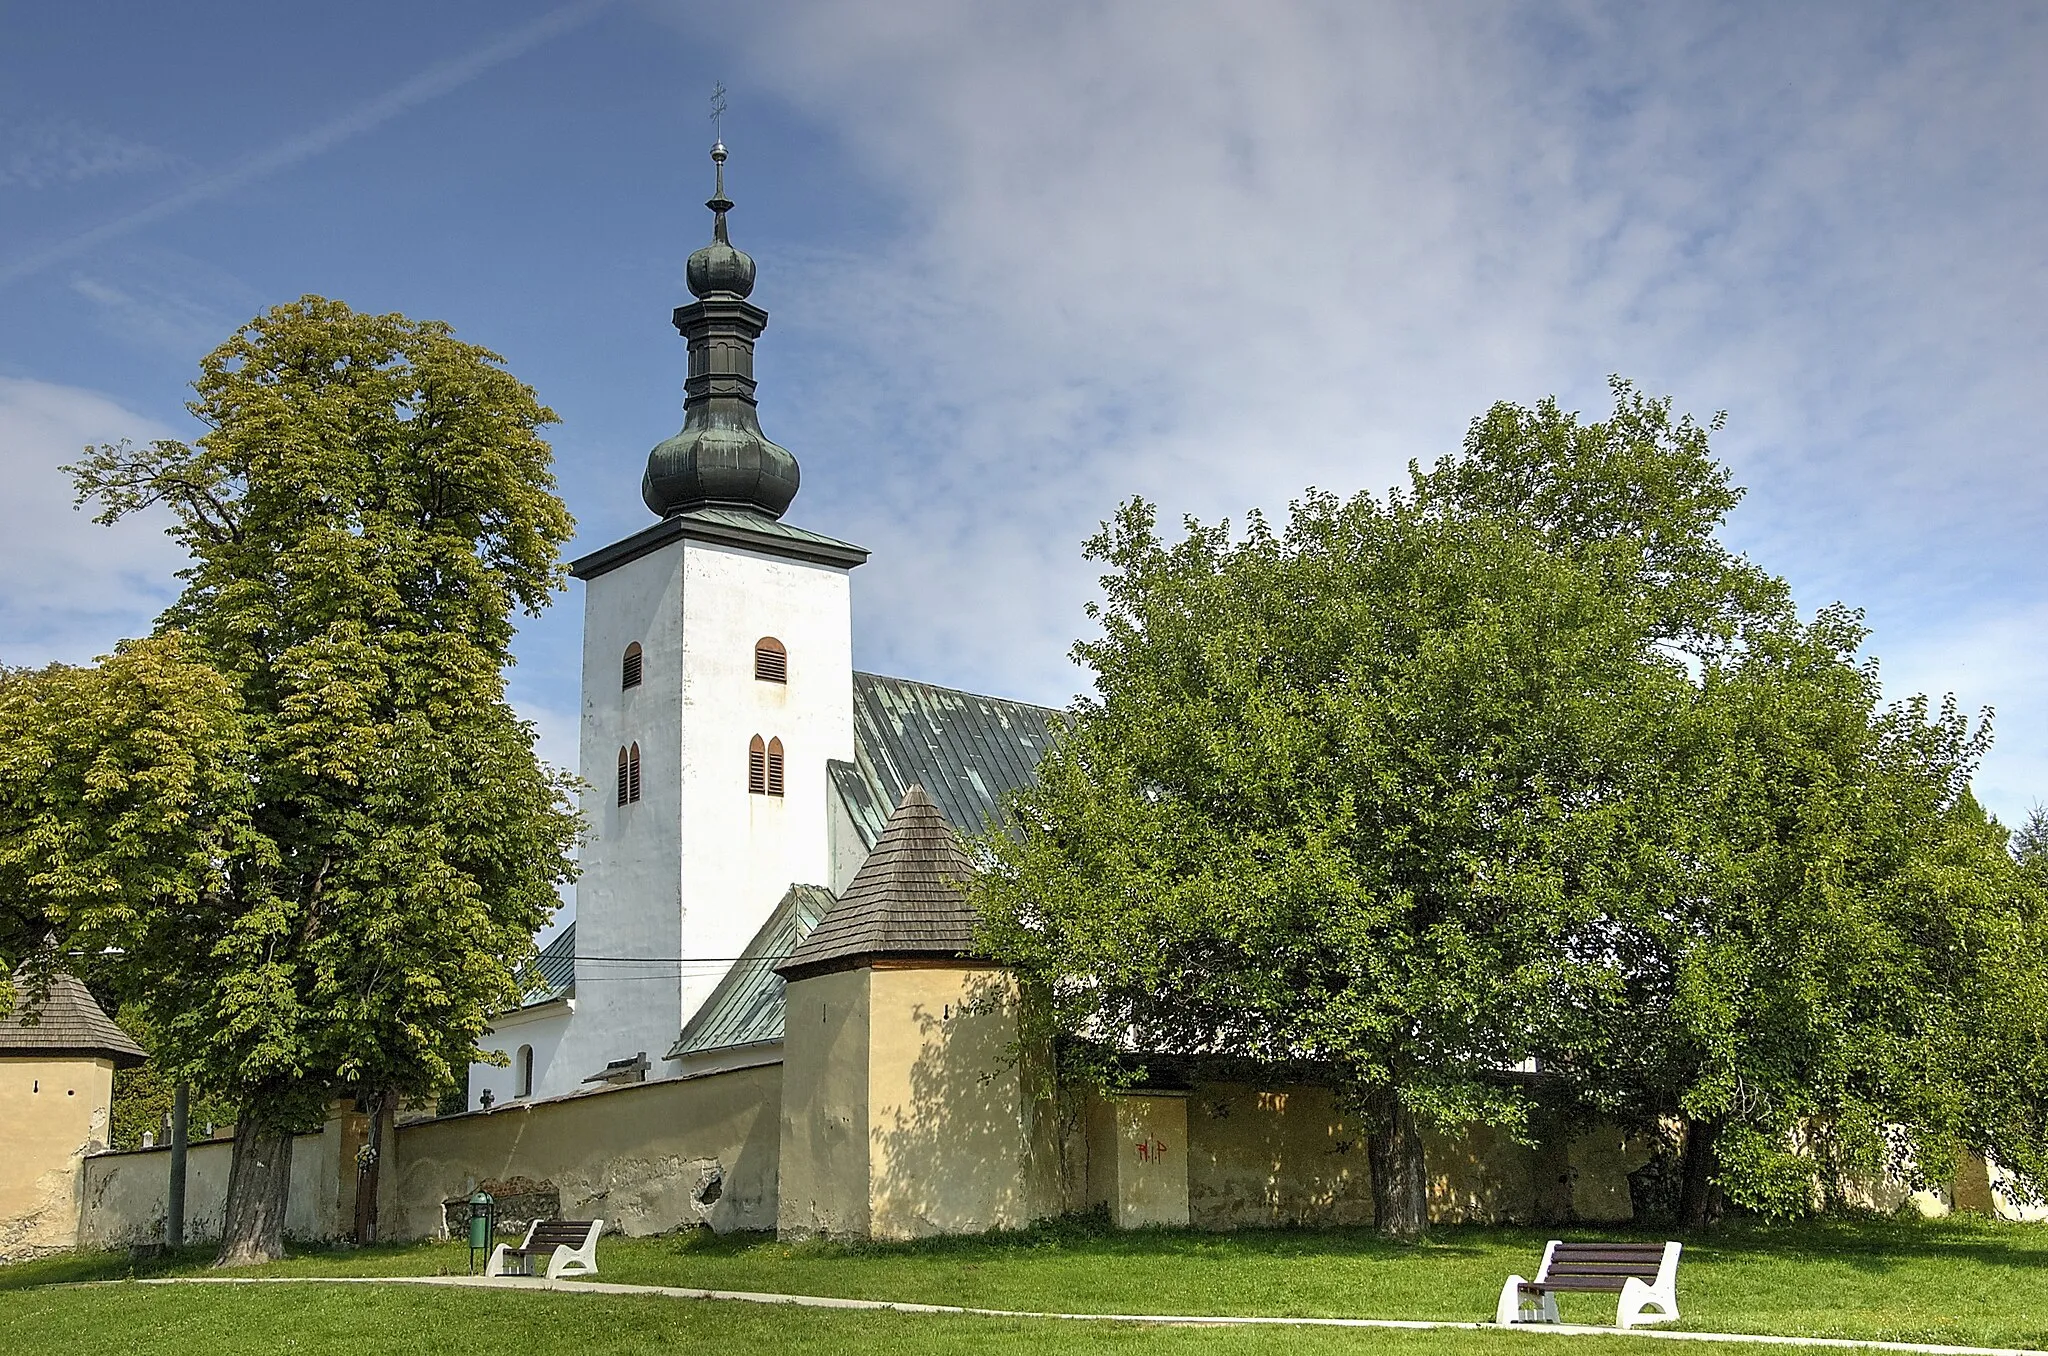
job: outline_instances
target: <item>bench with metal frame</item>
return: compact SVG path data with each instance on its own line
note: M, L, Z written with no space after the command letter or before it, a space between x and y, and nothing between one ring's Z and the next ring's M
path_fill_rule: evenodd
M518 1248L502 1243L494 1251L485 1271L486 1277L531 1276L534 1258L546 1257L545 1278L551 1280L565 1276L588 1275L597 1273L596 1247L605 1221L534 1220Z
M1534 1280L1510 1275L1501 1291L1496 1312L1497 1324L1559 1322L1556 1294L1567 1291L1620 1293L1616 1326L1625 1329L1643 1324L1675 1321L1679 1314L1674 1283L1682 1245L1677 1242L1549 1242Z

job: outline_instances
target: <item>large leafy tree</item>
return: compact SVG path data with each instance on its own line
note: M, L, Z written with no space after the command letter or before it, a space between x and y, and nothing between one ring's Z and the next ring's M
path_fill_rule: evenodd
M1734 613L1776 596L1710 538L1733 496L1704 451L1705 431L1623 387L1613 420L1586 428L1552 407L1497 410L1475 426L1468 450L1384 497L1307 495L1278 533L1254 514L1242 536L1191 521L1179 543L1162 541L1149 506L1134 502L1087 549L1108 565L1099 639L1076 645L1096 687L1016 808L1019 831L985 841L993 868L979 885L990 946L1039 981L1058 1025L1136 1051L1209 1051L1323 1064L1366 1118L1378 1225L1407 1235L1428 1224L1420 1122L1488 1121L1524 1133L1530 1104L1506 1072L1533 1051L1533 1035L1581 1024L1616 980L1599 949L1573 950L1625 879L1634 826L1628 797L1656 713L1684 700L1683 647L1710 649Z
M125 646L95 670L52 670L8 685L0 725L6 885L40 901L75 954L100 958L109 987L146 1010L166 1071L232 1098L239 1108L223 1261L279 1255L292 1132L315 1120L331 1097L434 1096L467 1065L491 1014L519 997L518 969L568 877L575 824L562 777L536 762L533 731L510 710L504 686L516 611L537 612L560 582L559 547L571 531L538 430L554 416L486 350L458 341L448 328L308 297L260 315L204 360L190 409L209 431L196 442L97 447L72 469L81 495L109 523L149 505L166 505L192 561L155 637Z
M1848 1168L1901 1159L1898 1124L1926 1164L2025 1101L2014 1073L1998 1106L1925 1069L1985 1033L1993 1008L2030 1012L2039 962L2003 970L2038 928L2004 876L1977 877L1981 845L1998 840L1965 791L1981 738L1948 713L1879 709L1853 618L1835 611L1803 625L1782 582L1725 548L1717 531L1739 496L1708 447L1711 431L1617 381L1612 414L1585 422L1554 405L1498 405L1474 423L1463 448L1384 497L1307 495L1277 533L1255 515L1241 535L1193 522L1169 544L1144 503L1130 504L1087 548L1106 564L1100 638L1075 647L1096 682L1005 831L983 841L991 868L977 886L988 946L1036 981L1050 1023L1114 1055L1202 1051L1321 1064L1365 1116L1379 1227L1414 1234L1428 1222L1419 1122L1484 1121L1529 1134L1532 1092L1505 1071L1532 1056L1555 1073L1539 1085L1569 1111L1691 1120L1704 1181L1729 1177L1752 1203L1786 1205L1794 1137L1817 1137ZM1881 1069L1857 1052L1888 1041ZM2016 1145L2032 1120L2000 1121Z
M1850 1198L1882 1172L1942 1182L1963 1152L1988 1153L2018 1174L2020 1191L2042 1178L2048 988L2042 894L2005 852L2005 834L1970 797L1967 781L1990 736L1947 704L1883 703L1875 667L1856 658L1865 633L1854 613L1831 607L1806 624L1780 618L1747 627L1737 648L1704 664L1692 699L1667 726L1658 787L1638 800L1653 863L1594 931L1624 980L1600 1038L1555 1051L1554 1071L1606 1110L1683 1125L1679 1220L1704 1223L1720 1198L1780 1215Z

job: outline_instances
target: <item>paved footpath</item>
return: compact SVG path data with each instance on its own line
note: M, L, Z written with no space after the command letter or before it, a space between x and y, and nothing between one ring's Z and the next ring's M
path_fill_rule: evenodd
M419 1285L500 1290L548 1291L793 1305L816 1308L1027 1319L1193 1326L1275 1326L1429 1330L1488 1330L1533 1336L1628 1337L1673 1341L1770 1345L1922 1354L1926 1356L2048 1356L2041 1350L1883 1341L1863 1339L1679 1331L1652 1327L1627 1330L1606 1326L1565 1324L1498 1325L1484 1322L1268 1316L1106 1314L1021 1311L908 1302L612 1283L564 1279L464 1276L335 1277L290 1276L238 1277L156 1277L89 1284L189 1285L194 1284L340 1284Z

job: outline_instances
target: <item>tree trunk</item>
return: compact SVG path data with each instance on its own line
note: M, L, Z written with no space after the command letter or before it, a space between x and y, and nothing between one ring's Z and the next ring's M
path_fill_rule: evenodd
M284 1256L282 1230L287 1206L293 1139L289 1130L277 1128L254 1107L245 1105L237 1121L233 1147L222 1242L215 1266L238 1266L278 1260Z
M1718 1192L1716 1147L1721 1128L1719 1122L1692 1120L1688 1122L1681 1162L1681 1186L1677 1215L1680 1228L1695 1229L1703 1227L1713 1220Z
M378 1242L378 1200L383 1156L395 1141L391 1131L397 1098L396 1094L387 1090L371 1097L369 1137L357 1182L354 1240L360 1246Z
M1421 1238L1428 1230L1427 1181L1422 1137L1412 1112L1403 1104L1396 1091L1390 1088L1374 1094L1370 1102L1369 1157L1376 1229L1385 1236L1408 1239Z

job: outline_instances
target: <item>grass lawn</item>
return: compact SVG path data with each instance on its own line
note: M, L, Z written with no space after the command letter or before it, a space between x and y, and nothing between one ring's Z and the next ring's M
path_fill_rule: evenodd
M1423 1246L1388 1245L1365 1231L1117 1232L1065 1222L1011 1235L894 1245L780 1244L770 1239L694 1233L647 1239L607 1238L600 1246L601 1280L916 1301L1024 1310L1486 1319L1505 1274L1534 1270L1546 1230L1441 1229ZM145 1352L98 1317L146 1330L235 1336L236 1346L269 1351L270 1323L286 1320L297 1351L321 1350L362 1333L350 1323L390 1324L390 1332L355 1349L411 1350L434 1334L451 1344L472 1326L496 1345L538 1323L537 1332L588 1333L591 1350L624 1352L689 1340L746 1340L772 1351L883 1344L908 1351L1055 1343L1063 1350L1201 1342L1203 1351L1405 1347L1450 1356L1553 1340L1512 1334L1141 1329L836 1313L612 1298L327 1287L32 1289L48 1283L129 1276L125 1254L75 1255L0 1268L0 1350L57 1351L107 1348L109 1340ZM1936 1222L1817 1222L1791 1226L1727 1225L1689 1242L1679 1281L1685 1328L2048 1349L2048 1228L1962 1219ZM427 1275L465 1270L467 1249L445 1243L303 1253L259 1271L275 1274ZM1567 1320L1612 1323L1613 1296L1566 1296ZM205 1271L201 1251L143 1264L141 1275ZM1598 1350L1641 1351L1643 1343Z

